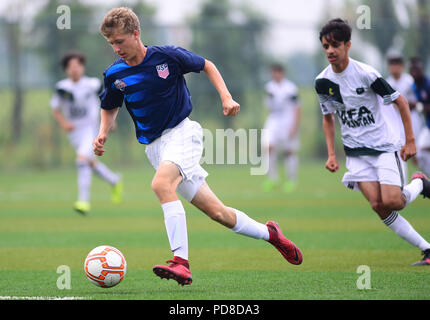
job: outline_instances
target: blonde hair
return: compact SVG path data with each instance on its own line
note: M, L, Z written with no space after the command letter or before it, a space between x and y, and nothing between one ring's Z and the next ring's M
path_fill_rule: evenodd
M119 32L123 34L133 33L134 30L138 30L140 33L140 24L139 20L137 16L130 8L126 7L120 7L118 8L114 8L109 11L104 18L100 27L100 30L103 36L107 37L111 36L115 31Z

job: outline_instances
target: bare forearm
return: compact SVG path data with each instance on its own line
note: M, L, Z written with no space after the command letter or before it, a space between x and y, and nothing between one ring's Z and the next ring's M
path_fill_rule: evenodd
M406 142L414 142L415 140L413 131L409 105L407 101L403 96L399 96L399 98L398 98L394 101L398 107L401 117L405 133L405 136Z
M328 154L329 158L331 156L335 156L335 126L334 115L330 114L328 115L324 115L323 118L323 131L325 136Z
M221 75L214 64L210 60L205 60L204 72L206 73L210 81L216 89L220 96L223 108L223 112L225 116L233 116L237 115L240 109L240 105L235 101L233 99Z
M301 117L301 108L297 106L295 114L295 119L293 127L293 132L292 130L293 135L297 134L298 130L299 130L299 126Z
M220 73L216 67L211 61L207 60L206 59L205 64L203 71L207 74L207 75L210 81L213 85L219 94L222 101L226 99L232 99L232 97Z
M64 127L67 122L62 114L58 109L55 109L51 112L53 112L54 117L59 125L62 127Z
M74 128L73 124L68 121L63 115L61 111L59 109L55 109L51 112L53 112L54 117L59 125L66 131L69 132L73 130Z
M107 136L111 129L114 127L116 118L119 110L119 108L109 110L101 109L101 121L100 125L99 134L102 135Z

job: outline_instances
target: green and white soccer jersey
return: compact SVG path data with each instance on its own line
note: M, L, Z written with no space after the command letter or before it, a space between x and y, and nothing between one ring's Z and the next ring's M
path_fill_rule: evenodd
M61 80L56 84L55 93L51 99L51 109L61 109L65 118L77 128L98 125L100 110L100 102L97 94L101 91L101 83L99 79L90 77L83 76L79 81L75 82L68 78Z
M283 150L295 152L299 147L299 137L297 133L293 138L289 136L291 129L294 124L297 110L300 106L298 99L298 90L295 84L287 79L283 79L280 83L273 80L267 83L265 87L266 95L265 104L269 111L269 114L266 120L264 128L267 133L267 141L269 145L278 147Z
M68 133L68 137L71 144L74 148L77 154L86 156L90 158L95 157L93 150L92 143L97 135L99 126L100 103L98 97L101 87L100 79L83 76L79 81L75 82L68 78L60 81L56 84L56 90L51 99L51 108L61 110L66 120L73 124L74 129Z
M389 119L393 110L391 103L401 95L396 91L381 77L380 73L370 66L350 58L347 68L341 73L335 73L330 65L316 77L315 86L323 115L336 113L340 123L342 139L347 156L376 155L385 152L395 152L401 148L401 141L398 131L398 123L390 123Z

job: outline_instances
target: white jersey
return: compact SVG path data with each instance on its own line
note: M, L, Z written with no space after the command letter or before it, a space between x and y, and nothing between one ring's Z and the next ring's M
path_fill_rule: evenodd
M273 80L267 83L265 87L266 93L267 94L266 98L265 103L269 111L269 118L276 118L277 120L282 122L284 127L290 128L293 123L295 118L296 110L299 106L298 101L298 90L294 83L286 79L282 79L279 83Z
M397 91L406 98L409 103L416 103L417 101L413 88L414 81L413 77L409 74L403 73L399 79L395 79L395 78L391 76L387 78L387 82ZM414 108L411 112L411 117L414 135L417 140L422 127L424 123L422 116ZM400 113L397 107L394 106L395 111L395 116L392 121L398 121L400 128L403 128L403 124ZM405 135L404 130L400 130L400 135L403 143L405 143Z
M414 80L412 76L406 73L402 73L399 79L395 79L392 75L387 78L387 81L391 86L394 89L407 99L408 102L416 103L416 97L413 90L413 86Z
M414 81L411 75L404 73L403 72L399 79L395 79L393 76L387 77L387 81L390 85L410 102L414 103L416 102L416 98L412 88ZM395 111L391 120L393 122L398 122L398 127L402 129L400 131L400 135L403 145L405 142L405 134L403 124L401 117L400 112L397 107L398 106L392 105Z
M383 152L395 152L401 148L401 142L398 123L391 123L385 114L394 112L391 103L401 95L396 91L381 77L380 73L370 66L350 58L347 68L342 73L335 73L330 65L317 76L315 86L323 115L337 113L340 124L343 143L347 156L370 155L379 154Z
M101 87L100 79L83 76L79 81L75 82L68 78L60 81L56 84L56 91L51 100L51 105L52 109L61 109L66 120L70 122L78 129L81 127L98 125L100 110L100 102L98 97Z

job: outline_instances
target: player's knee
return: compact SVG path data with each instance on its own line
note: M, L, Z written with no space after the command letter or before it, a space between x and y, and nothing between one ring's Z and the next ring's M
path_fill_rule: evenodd
M384 206L382 202L383 201L377 200L373 200L371 201L370 202L371 208L377 213L379 214L383 209L384 211Z
M158 178L154 178L152 181L151 186L152 189L157 196L159 198L176 191L172 188L172 185L168 183L165 179Z
M405 199L401 198L403 197L395 196L385 196L383 200L383 205L385 209L390 210L400 210L404 208L405 204Z

